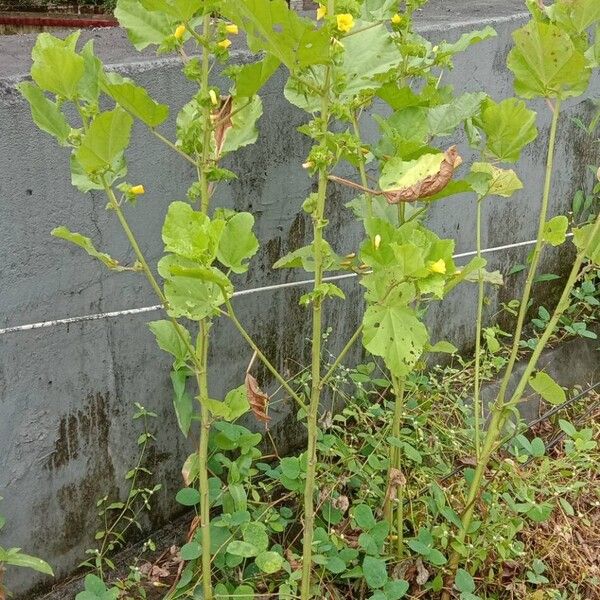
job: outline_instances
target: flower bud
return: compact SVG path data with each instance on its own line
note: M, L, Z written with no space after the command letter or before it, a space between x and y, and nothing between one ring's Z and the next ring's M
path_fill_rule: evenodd
M181 24L176 28L176 29L174 33L175 38L178 40L182 40L186 31L186 29L185 25Z

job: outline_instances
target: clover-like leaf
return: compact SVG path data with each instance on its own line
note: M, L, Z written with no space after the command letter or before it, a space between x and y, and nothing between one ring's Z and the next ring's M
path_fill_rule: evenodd
M564 390L551 376L541 370L529 379L529 385L545 400L551 404L558 405L563 404L566 400L566 395Z

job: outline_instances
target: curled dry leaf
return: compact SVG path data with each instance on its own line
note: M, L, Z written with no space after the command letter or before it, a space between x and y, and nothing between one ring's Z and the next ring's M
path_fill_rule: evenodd
M344 495L340 495L332 500L333 507L339 510L344 514L348 511L350 503L348 497Z
M453 144L444 154L444 158L440 166L440 170L435 174L431 175L411 186L403 189L386 191L384 194L389 204L397 204L401 202L413 202L423 198L427 198L433 196L443 190L451 180L455 171L462 163L462 159L458 153L457 147Z
M425 567L421 559L419 557L415 563L417 571L416 583L421 586L425 585L428 580L430 576L429 572Z
M389 473L389 477L388 488L386 492L386 499L392 500L392 501L396 500L398 493L398 488L406 485L406 478L400 470L395 468L391 468Z
M216 157L220 156L223 148L228 130L233 126L231 118L232 106L233 99L231 95L221 99L220 107L212 113L213 123L215 127L214 131L216 146Z
M431 197L442 191L451 181L455 171L463 162L462 158L458 153L456 145L453 145L444 152L444 157L441 163L439 171L406 188L394 189L384 191L380 190L372 190L349 180L339 177L331 175L329 179L347 186L375 196L384 196L390 204L397 204L401 202L413 202Z
M246 374L245 382L248 399L250 406L256 418L261 422L268 423L271 419L267 414L267 410L269 399L268 395L261 390L255 378L249 373Z

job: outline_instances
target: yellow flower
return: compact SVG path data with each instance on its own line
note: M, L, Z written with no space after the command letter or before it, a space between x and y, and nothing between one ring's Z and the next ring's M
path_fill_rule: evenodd
M212 88L210 91L209 89L209 95L211 102L214 106L217 106L218 104L218 99L216 93Z
M228 24L225 28L226 31L231 34L236 35L239 33L238 26L234 24Z
M445 274L446 272L446 264L444 260L443 259L439 259L439 260L433 263L429 266L429 270L434 273L439 274Z
M355 23L354 22L354 18L350 13L346 13L336 15L337 27L339 31L346 33L350 31L354 27Z
M230 47L232 43L229 39L225 39L217 43L218 46L224 49L226 49Z
M403 19L401 15L397 13L393 15L391 19L392 24L397 25L401 24Z
M186 29L185 25L181 24L176 28L174 35L177 40L181 40L184 36Z
M322 19L326 16L327 12L327 7L322 5L319 5L316 12L316 16L317 20L321 20Z
M130 189L130 193L137 196L139 195L143 195L145 193L145 189L143 185L139 184L141 185L132 186Z
M377 234L374 239L374 246L376 250L378 249L381 243L381 236L378 234Z

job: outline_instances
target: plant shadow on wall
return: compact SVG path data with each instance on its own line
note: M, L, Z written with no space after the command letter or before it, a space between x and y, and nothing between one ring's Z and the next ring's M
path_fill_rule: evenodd
M594 429L565 425L570 442L554 461L544 457L544 442L521 435L507 441L520 425L518 407L530 387L552 405L566 402L565 391L544 370L537 370L539 357L579 298L595 297L594 265L600 263L600 222L583 203L575 221L560 215L549 219L556 136L563 101L586 92L592 71L600 62L600 8L595 0L559 0L548 8L530 1L531 20L516 32L508 61L517 94L526 100L543 98L552 119L543 191L530 190L540 225L507 349L490 347L499 332L484 326L485 287L502 283L501 275L485 271L480 228L487 205L523 188L516 172L508 167L537 136L536 115L521 98L491 99L482 91L457 96L443 80L456 55L496 34L490 27L435 45L413 31L413 13L426 1L330 0L319 7L314 22L289 10L284 0L119 0L115 15L138 51L150 46L181 58L183 75L198 89L177 116L175 136L159 131L170 111L134 82L104 69L90 42L78 49L78 32L63 39L41 33L33 50L32 82L19 84L37 125L71 152L71 180L81 192L103 191L137 258L128 266L95 247L91 239L60 226L52 234L76 244L114 271L135 271L146 277L167 315L149 325L160 347L173 356L174 407L183 436L199 433L198 449L182 466L185 485L176 498L197 511L188 540L177 555L176 580L164 585L155 577L163 598L365 598L391 600L407 597L509 598L517 594L498 584L511 562L523 561L525 545L517 537L527 520L547 520L557 504L541 497L554 469L570 470L574 477L591 476ZM300 208L312 218L312 243L278 259L273 268L306 270L315 281L312 290L299 298L312 324L310 365L293 381L282 377L239 320L231 303L235 282L259 248L252 214L213 206L218 183L237 177L221 164L223 158L258 139L257 123L263 111L259 91L279 67L289 72L284 97L310 115L301 131L314 141L304 166L317 187ZM129 220L146 191L142 182L128 182L125 157L135 119L197 171L185 200L169 203L162 231L165 254L156 267L149 265ZM433 339L423 322L429 307L464 282L478 285L476 359L439 379L422 372L428 354L456 352L449 342ZM564 244L571 228L577 253L557 306L550 308L524 349L522 341L540 259L546 247ZM454 241L441 239L423 223L431 205L470 193L477 216L477 257L459 269L453 261ZM224 318L232 323L255 356L238 386L219 400L211 396L208 358L212 332ZM265 455L259 448L263 437L234 422L248 411L268 427L270 402L294 402L307 431L307 448L298 456ZM328 278L332 274L356 275L366 293L362 322L336 357L325 352L323 304L344 302L344 292ZM364 227L365 239L352 255L339 255L328 233L328 188L335 183L361 192L347 207ZM104 550L77 599L145 597L141 569L134 567L128 580L110 587ZM534 553L527 574L515 580L536 595L548 577L547 566ZM372 145L361 138L361 126L375 101L389 106L388 117L375 116L380 134ZM230 61L230 37L243 31L257 62L239 66ZM341 365L358 340L378 364L347 370ZM481 400L481 382L496 373L501 379L500 391L486 413ZM269 397L252 374L254 360L262 362L280 388ZM321 410L325 388L345 396L346 406L338 416ZM452 141L464 129L478 159L466 166ZM442 487L434 481L460 456L471 467ZM526 483L518 467L523 455L541 459L542 467ZM213 69L220 68L232 81L229 91L213 84ZM473 408L448 383L455 378L474 396ZM527 361L514 390L507 393L519 356ZM354 166L356 176L347 180L333 173L341 162ZM78 121L68 121L66 108L74 108Z

